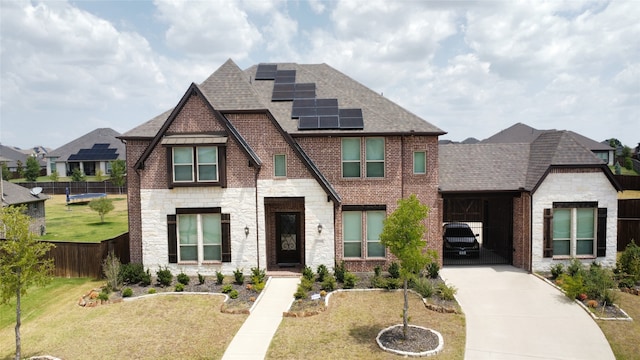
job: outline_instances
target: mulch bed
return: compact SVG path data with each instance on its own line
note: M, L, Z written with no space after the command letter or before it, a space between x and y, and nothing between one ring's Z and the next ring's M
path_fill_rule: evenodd
M436 350L440 344L438 336L430 330L419 327L411 326L407 327L407 338L404 337L403 326L394 326L382 332L378 339L379 342L384 348L399 351L416 354Z

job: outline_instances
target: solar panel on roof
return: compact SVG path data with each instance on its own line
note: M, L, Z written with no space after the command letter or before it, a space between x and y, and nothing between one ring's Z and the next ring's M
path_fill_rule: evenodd
M316 116L317 114L317 108L313 107L299 107L297 108L292 108L292 118L295 118L307 116Z
M275 79L275 83L295 83L296 71L294 70L277 70L276 72Z
M85 161L108 160L114 160L118 158L117 149L113 148L108 148L110 144L94 144L91 149L81 149L75 154L69 156L68 160L73 161Z
M300 117L298 125L299 130L307 130L318 129L318 117L316 116L307 116L305 117Z
M336 114L336 116L319 116L319 124L318 128L321 129L338 129L340 123L339 118Z
M331 98L327 99L316 99L316 106L321 107L338 107L338 100L333 98L334 99Z
M256 80L274 80L276 75L277 67L277 65L269 64L259 64L257 68L255 79Z
M363 129L364 127L363 118L361 109L340 109L340 129Z

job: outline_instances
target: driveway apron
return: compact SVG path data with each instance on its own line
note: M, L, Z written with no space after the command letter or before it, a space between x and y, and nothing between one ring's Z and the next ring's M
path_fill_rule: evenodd
M258 302L249 316L234 337L223 355L223 360L242 359L264 359L273 336L278 328L283 316L283 312L287 310L294 299L293 295L296 290L299 279L298 277L271 277L268 282Z
M482 359L592 359L602 360L615 359L612 351L604 335L593 319L577 304L567 298L559 291L533 275L511 266L502 265L481 267L444 267L439 274L450 285L454 286L458 289L456 297L466 315L466 344L465 359L471 360Z

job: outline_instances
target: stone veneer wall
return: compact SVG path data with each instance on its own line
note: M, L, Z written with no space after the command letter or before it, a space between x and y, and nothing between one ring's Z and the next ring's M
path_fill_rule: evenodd
M611 267L615 266L617 241L617 192L608 179L599 169L598 172L572 171L574 172L557 170L550 173L532 196L533 207L532 212L532 271L548 271L552 265L559 262L568 263L568 260L555 260L543 257L543 212L545 208L552 208L553 202L575 202L598 201L598 208L607 208L607 242L606 257L588 258L582 261L587 264L595 260L604 266Z

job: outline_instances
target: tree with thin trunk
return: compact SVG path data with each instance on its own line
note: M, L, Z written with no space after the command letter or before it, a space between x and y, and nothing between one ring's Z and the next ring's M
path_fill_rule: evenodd
M27 289L34 285L44 285L50 281L54 266L53 259L46 259L47 252L52 248L53 244L36 241L29 229L31 219L25 212L27 207L23 206L15 207L11 206L0 209L0 258L0 302L7 305L14 296L16 300L16 324L15 328L16 350L15 359L19 360L21 356L21 339L20 335L21 317L21 297L27 293Z
M114 185L118 186L119 192L120 194L123 186L126 180L126 163L123 159L118 159L111 162L111 180Z
M397 209L384 221L384 226L380 238L382 244L387 247L390 251L400 262L400 277L403 281L404 298L403 319L403 335L406 340L407 337L409 316L408 315L409 306L408 297L408 282L422 271L426 265L434 260L436 256L434 250L426 250L426 242L423 238L426 228L423 221L428 217L429 207L421 203L413 193L409 198L399 200Z
M114 209L114 204L113 206L112 200L106 198L105 196L101 198L95 199L89 202L89 207L100 215L101 223L104 223L104 216L108 213Z
M29 156L26 163L26 169L24 173L25 179L28 181L36 181L40 173L40 165L38 161L35 157L31 156Z

